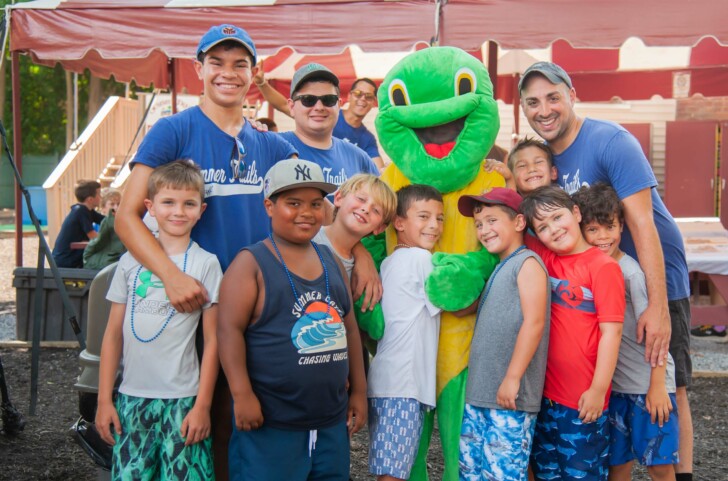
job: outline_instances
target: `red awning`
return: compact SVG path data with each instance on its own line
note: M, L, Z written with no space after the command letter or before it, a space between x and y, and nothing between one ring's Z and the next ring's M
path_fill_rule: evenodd
M544 48L559 39L568 39L571 45L579 47L619 47L628 37L639 37L648 45L694 45L704 36L711 36L728 46L728 3L710 0L559 0L552 2L537 0L450 0L443 5L428 0L225 0L40 0L7 6L10 16L10 50L30 55L34 62L50 66L59 62L67 69L79 72L87 68L97 76L125 81L135 79L138 84L168 87L167 59L192 59L198 38L213 24L234 23L248 30L261 54L271 55L286 47L305 54L342 53L348 46L356 45L366 52L404 52L435 37L439 6L440 44L457 46L470 51L479 51L484 41L494 40L503 48ZM189 76L190 65L176 65L178 90L186 85L193 92L196 79ZM585 66L596 57L595 52L585 52L578 64ZM599 63L616 54L601 50ZM339 60L333 57L329 60L335 65Z

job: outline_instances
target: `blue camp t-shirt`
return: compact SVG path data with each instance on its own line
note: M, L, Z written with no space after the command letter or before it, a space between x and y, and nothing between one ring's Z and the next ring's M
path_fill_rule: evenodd
M683 240L676 223L657 193L657 182L651 167L635 137L616 123L586 118L573 143L562 153L554 156L554 163L558 170L558 184L571 195L580 188L600 181L610 185L614 188L621 200L647 188L651 189L651 194L655 223L664 253L668 300L686 299L689 295L689 280ZM631 234L625 225L620 248L634 258L638 258Z
M322 167L325 181L339 186L355 174L364 173L379 175L379 170L369 156L361 149L349 143L337 138L332 138L332 146L327 149L320 149L306 145L298 138L294 132L290 131L279 134L299 151L299 158L314 162Z
M340 112L338 119L333 131L333 137L349 142L365 151L370 158L380 157L376 139L372 133L363 125L358 127L354 127L347 123L342 112Z
M69 268L83 268L83 255L84 249L71 249L71 243L78 242L89 241L88 233L94 230L93 223L99 223L104 219L103 215L95 211L88 209L83 203L79 203L72 206L70 212L64 220L55 243L52 255L58 267Z
M294 148L277 134L256 131L247 121L238 136L245 148L244 167L237 168L237 175L233 175L238 162L238 149L234 138L222 130L207 117L199 107L195 106L172 116L159 119L145 137L132 163L145 165L154 168L179 159L191 159L200 166L205 182L205 200L207 208L193 230L191 236L204 250L216 254L224 272L239 250L263 239L268 235L270 227L269 219L264 209L263 180L268 170L279 160L286 159L297 153Z

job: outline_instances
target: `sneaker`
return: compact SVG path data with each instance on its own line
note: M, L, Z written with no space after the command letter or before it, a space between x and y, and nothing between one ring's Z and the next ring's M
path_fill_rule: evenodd
M719 331L714 328L714 326L708 325L704 325L695 328L691 330L691 334L698 337L706 337L710 336L721 337L725 337L728 333L726 329Z

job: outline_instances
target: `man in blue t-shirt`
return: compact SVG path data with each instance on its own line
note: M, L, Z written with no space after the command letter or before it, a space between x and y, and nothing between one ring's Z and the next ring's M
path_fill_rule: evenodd
M363 120L376 103L377 87L375 82L368 78L360 78L355 80L348 95L348 108L341 110L336 124L333 131L333 136L356 145L367 153L378 168L383 169L384 165L380 154L375 136L363 124Z
M263 179L270 168L278 161L296 155L297 151L277 134L256 131L243 116L243 105L257 60L255 46L246 31L231 25L220 25L211 28L200 40L194 65L199 78L203 81L204 103L158 121L145 137L132 163L132 169L116 221L119 236L134 258L155 274L162 282L170 302L177 311L190 312L200 309L207 301L207 293L200 282L181 271L162 250L142 221L145 211L144 200L147 196L147 182L153 168L179 159L191 159L200 165L205 182L206 210L192 232L192 237L201 247L217 256L223 269L227 268L238 251L263 239L269 234L269 220L264 208ZM213 415L216 478L222 480L227 479L227 440L232 424L230 417L229 392L222 379L216 388Z
M364 119L374 106L376 102L377 87L375 82L368 78L358 78L354 82L348 95L347 108L340 111L333 130L333 137L351 143L365 151L380 170L384 168L384 162L379 152L376 138L363 124ZM253 79L260 92L273 108L289 116L293 117L290 106L285 96L272 87L266 80L261 62L261 67ZM291 86L291 97L293 97L295 80ZM334 76L335 82L338 90L339 79ZM317 66L329 71L324 67L317 64L308 64Z
M650 166L637 140L623 128L616 123L578 117L574 110L576 94L568 75L560 66L547 62L538 62L525 71L519 84L522 108L531 126L548 144L554 155L554 164L558 171L558 183L569 193L599 181L609 184L616 190L624 206L626 227L621 244L621 249L638 260L645 274L649 299L647 308L638 322L638 340L646 342L646 352L652 364L665 362L668 347L675 362L680 435L679 462L676 466L677 481L692 480L692 425L686 389L691 383L692 367L689 352L690 328L689 281L683 241L676 224L656 191L657 182Z
M334 128L339 117L339 81L334 73L322 65L310 62L297 70L294 75L291 86L291 97L287 102L291 114L295 122L295 131L279 134L298 150L300 158L312 161L321 166L326 181L340 186L350 177L358 173L380 174L378 168L363 150L350 143L332 136Z

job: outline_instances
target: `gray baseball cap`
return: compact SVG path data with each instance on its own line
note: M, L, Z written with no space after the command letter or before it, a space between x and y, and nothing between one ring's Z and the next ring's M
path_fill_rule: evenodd
M329 68L317 63L309 63L299 68L294 74L291 83L291 97L301 87L306 80L313 78L320 78L331 82L334 86L339 87L339 79Z
M328 194L335 192L339 186L325 181L322 169L319 165L313 162L301 159L292 158L277 162L268 172L265 176L263 187L264 197L267 199L273 195L288 190L307 187L316 188Z
M536 73L540 74L547 78L552 84L556 85L562 83L566 84L569 89L573 87L570 77L563 68L556 64L542 61L533 64L524 72L519 82L518 87L519 92L522 90L527 78L533 74Z

